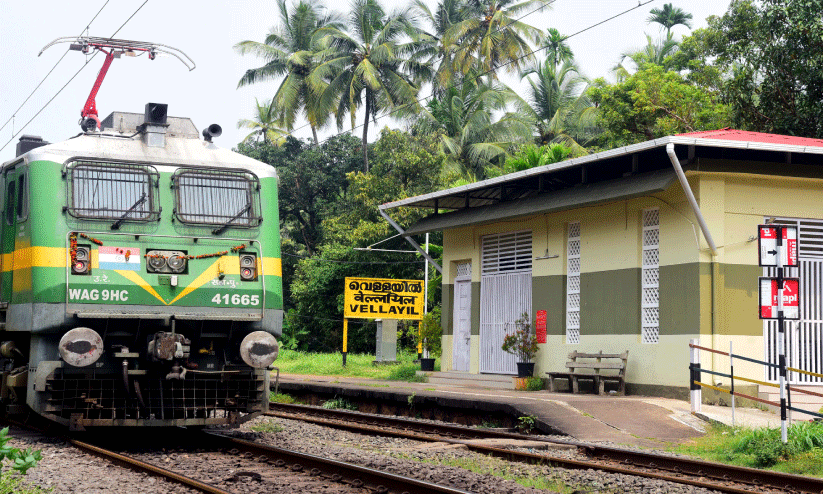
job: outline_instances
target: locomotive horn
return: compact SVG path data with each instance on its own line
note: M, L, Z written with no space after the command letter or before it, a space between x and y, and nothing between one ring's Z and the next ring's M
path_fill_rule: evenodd
M204 138L207 142L212 142L212 138L219 137L222 133L222 127L217 124L212 124L202 131Z

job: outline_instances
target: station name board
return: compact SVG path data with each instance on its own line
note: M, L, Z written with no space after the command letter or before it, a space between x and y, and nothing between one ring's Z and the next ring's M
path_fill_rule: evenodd
M345 302L344 317L372 319L377 318L400 319L410 319L417 320L422 319L424 312L424 285L422 280L405 280L358 278L346 278L344 296Z

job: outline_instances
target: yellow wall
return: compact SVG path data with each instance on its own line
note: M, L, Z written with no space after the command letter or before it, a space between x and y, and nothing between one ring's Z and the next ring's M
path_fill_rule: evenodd
M581 345L565 345L565 336L550 336L536 359L536 375L544 376L546 371L563 369L567 354L574 349L613 351L617 353L629 349L628 381L633 383L686 386L688 381L689 339L699 337L702 345L728 352L729 342L733 341L735 352L757 359L764 359L763 323L757 319L757 276L759 272L757 242L751 240L765 216L808 218L823 218L823 180L787 178L711 172L688 172L688 178L718 250L714 258L679 183L675 182L664 192L654 196L626 200L598 206L540 215L487 225L452 229L444 232L444 284L453 283L455 263L471 260L473 282L480 282L480 238L487 234L524 230L532 230L534 256L555 255L560 257L533 261L533 276L565 275L566 224L580 220L582 233L582 272L587 273L640 267L642 209L656 207L660 210L661 267L700 262L700 320L694 334L662 336L658 344L641 344L639 335L581 335ZM738 361L735 366L736 373L755 379L764 379L762 365ZM728 358L702 352L703 367L724 372L728 371ZM471 372L478 372L479 336L471 336ZM444 336L443 370L451 366L451 339Z

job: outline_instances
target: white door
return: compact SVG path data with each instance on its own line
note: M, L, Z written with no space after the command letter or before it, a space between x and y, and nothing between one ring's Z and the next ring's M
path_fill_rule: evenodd
M501 348L504 336L514 330L514 322L525 313L527 318L531 319L532 285L532 231L520 231L484 236L482 240L482 253L480 311L480 373L516 374L516 356L503 352Z
M471 279L455 280L455 291L453 325L453 370L458 371L469 371L470 355L471 295Z

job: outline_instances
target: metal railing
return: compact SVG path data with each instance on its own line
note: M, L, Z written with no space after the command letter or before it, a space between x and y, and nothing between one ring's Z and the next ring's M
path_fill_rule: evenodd
M785 417L787 409L823 419L823 414L791 406L791 392L801 393L818 397L823 397L823 393L815 392L786 384L787 399L779 402L771 401L739 392L735 390L735 380L779 389L781 385L734 374L734 361L737 359L766 366L779 367L777 364L734 353L731 341L729 352L722 351L706 347L700 346L697 339L692 339L690 343L690 376L691 406L692 412L699 412L702 399L701 388L708 388L731 396L732 414L732 422L734 426L735 414L735 397L745 398L761 403L781 408L781 417ZM700 368L700 350L729 357L729 373ZM702 373L724 377L730 379L730 390L725 388L702 382ZM786 370L812 376L823 378L822 374L787 366Z

